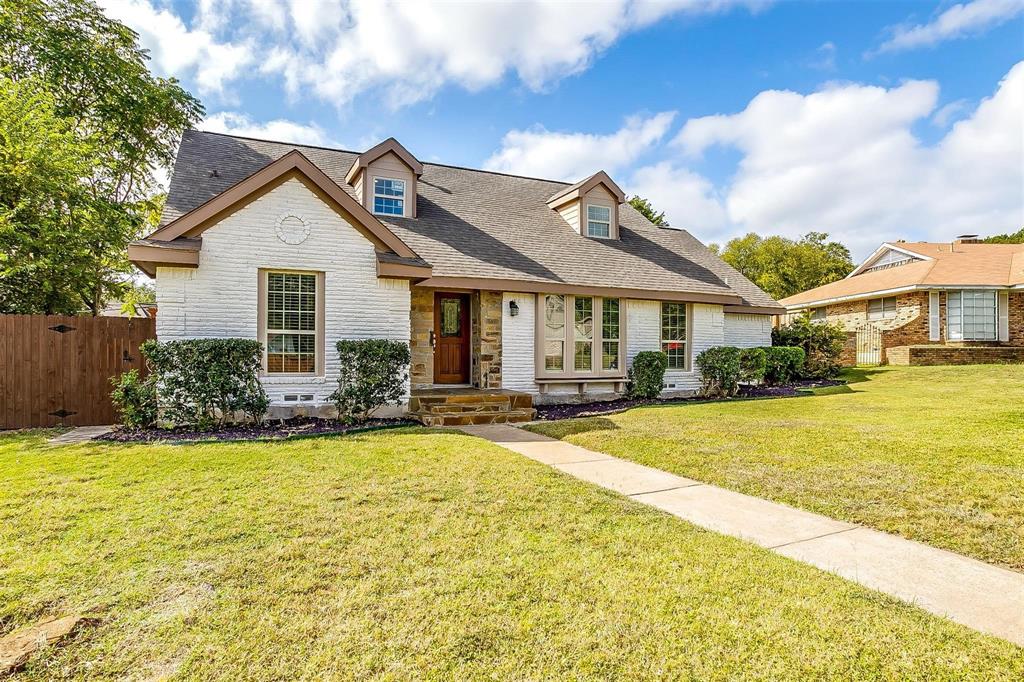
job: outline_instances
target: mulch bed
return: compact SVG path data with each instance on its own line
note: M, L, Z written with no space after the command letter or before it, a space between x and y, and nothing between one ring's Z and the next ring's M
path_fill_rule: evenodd
M272 440L308 436L334 435L418 425L418 423L407 419L394 418L384 419L372 419L362 424L348 425L336 420L302 417L283 420L269 420L262 425L252 424L233 425L212 431L198 431L186 427L171 429L117 429L96 439L128 443L169 441L174 442L266 440Z
M667 405L700 402L723 402L740 399L796 397L802 395L801 391L809 389L841 385L847 382L839 380L805 380L782 386L742 386L736 398L727 398L714 401L698 396L649 400L637 400L624 398L608 401L579 404L554 404L537 406L536 419L549 421L614 414L635 407L654 405Z

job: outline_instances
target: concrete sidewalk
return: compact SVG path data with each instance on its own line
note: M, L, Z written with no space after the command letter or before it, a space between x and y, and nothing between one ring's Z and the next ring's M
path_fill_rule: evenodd
M576 477L620 493L708 529L738 537L890 595L973 628L1024 646L1024 575L957 554L881 532L695 481L506 425L459 426L462 431L487 440Z

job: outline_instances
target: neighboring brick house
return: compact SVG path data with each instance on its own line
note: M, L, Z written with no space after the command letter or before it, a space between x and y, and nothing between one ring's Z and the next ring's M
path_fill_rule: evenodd
M222 336L256 338L265 344L262 380L276 414L327 412L338 374L335 341L347 338L386 338L409 342L412 354L409 406L431 423L462 423L487 406L503 405L503 413L480 417L499 421L529 418L533 401L557 402L609 398L622 393L631 361L642 350L665 350L670 358L665 392L691 392L700 386L693 359L701 349L719 345L769 345L772 316L784 309L684 230L655 227L627 203L621 189L602 171L572 186L564 183L420 162L393 138L361 153L189 131L180 144L160 229L129 247L132 262L156 280L159 340Z
M975 362L1024 361L1024 244L987 244L966 236L950 243L904 242L885 243L846 278L781 300L787 310L786 319L809 310L813 319L838 323L851 333L843 361L852 365L877 351L877 361L898 364L962 364Z

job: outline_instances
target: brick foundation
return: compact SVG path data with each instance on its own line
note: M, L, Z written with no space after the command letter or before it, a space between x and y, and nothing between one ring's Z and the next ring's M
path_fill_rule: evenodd
M924 345L922 346L901 346L886 349L886 357L890 365L915 366L950 365L1024 363L1024 346L964 346Z

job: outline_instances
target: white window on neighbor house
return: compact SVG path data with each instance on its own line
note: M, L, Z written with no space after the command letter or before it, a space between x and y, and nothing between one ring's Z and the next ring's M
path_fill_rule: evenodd
M404 216L405 188L405 180L382 178L373 178L373 210L374 214Z
M997 303L997 292L990 290L964 290L947 292L947 339L952 340L966 340L993 341L997 339L999 317Z
M587 236L601 238L610 238L611 234L611 229L610 231L612 210L611 207L589 204L587 206Z
M870 300L868 304L868 319L886 319L895 317L897 310L897 298L893 296L877 299Z
M819 307L817 308L812 308L810 312L810 317L811 321L825 321L826 317L826 311L824 307Z
M266 272L265 327L266 371L271 374L313 374L317 371L318 333L319 327L317 297L317 275L291 272Z
M687 344L686 303L664 302L661 305L661 348L668 358L668 369L683 370L687 369Z

